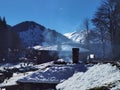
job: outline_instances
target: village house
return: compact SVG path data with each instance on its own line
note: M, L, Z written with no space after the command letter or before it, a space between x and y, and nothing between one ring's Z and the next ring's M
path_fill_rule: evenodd
M86 59L89 54L89 50L79 47L80 46L66 45L65 44L60 46L56 45L47 47L39 46L33 47L34 49L34 51L31 52L34 57L36 57L36 60L43 60L47 58L48 59L50 59L51 58L47 57L50 55L50 57L59 56L58 58L62 58L62 60L66 61L66 57L70 57L70 60L74 63L64 64L55 64L53 63L49 64L43 68L40 69L36 71L34 71L30 74L22 74L21 76L17 75L11 78L7 81L4 81L4 83L0 84L0 88L4 90L42 90L51 89L55 89L56 85L72 76L74 73L79 72L85 72L87 70L85 66L83 64L79 62L79 60ZM37 50L37 53L33 54L35 50L36 53ZM57 55L54 54L58 53L57 54ZM51 51L53 52L48 52ZM31 59L33 58L28 58ZM44 61L47 62L49 61ZM58 60L57 58L56 60ZM44 54L46 55L43 55ZM37 55L39 56L36 56Z
M3 79L5 80L1 83L0 84L0 90L21 90L20 84L19 86L16 81L19 80L19 79L24 77L30 74L31 73L17 73L19 74L15 73L14 74L14 75L8 79Z
M49 46L41 46L37 45L39 46L34 46L34 47L27 50L26 57L27 58L31 60L31 59L37 62L37 64L43 63L51 61L56 61L56 60L61 58L68 59L69 57L69 60L65 60L69 62L71 59L71 63L72 61L73 53L72 52L74 48L78 48L79 50L78 49L79 55L79 61L84 61L88 58L87 57L90 53L91 52L87 49L80 47L80 44L72 43L64 43L64 44Z
M50 89L55 89L56 85L61 82L67 79L72 76L75 72L85 72L87 70L85 66L82 64L72 64L64 65L49 63L51 64L46 63L43 65L45 66L41 65L42 66L44 67L41 67L42 68L36 71L23 73L15 73L10 79L6 79L3 83L0 84L0 90L44 90L48 89L52 88Z
M67 79L72 76L75 72L85 72L87 70L85 66L82 64L71 64L67 65L54 65L50 66L47 68L43 70L39 70L34 73L23 78L18 80L17 82L22 88L22 90L42 90L53 89L55 90L56 85L61 82Z

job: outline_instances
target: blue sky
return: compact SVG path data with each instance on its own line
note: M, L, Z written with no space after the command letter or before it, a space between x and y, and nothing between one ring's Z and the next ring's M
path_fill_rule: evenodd
M45 27L53 29L61 33L65 33L74 31L79 28L83 29L82 25L82 21L83 22L85 18L92 18L99 5L101 0L0 0L0 16L5 16L8 24L13 26L14 25L24 21L34 21L40 24L45 26Z

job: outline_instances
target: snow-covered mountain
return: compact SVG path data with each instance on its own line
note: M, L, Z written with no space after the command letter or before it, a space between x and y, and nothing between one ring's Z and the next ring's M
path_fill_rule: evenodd
M21 23L20 23L14 26L13 27L12 29L17 32L18 32L19 36L20 36L21 40L26 47L38 45L44 45L42 46L47 45L52 45L61 43L66 42L72 41L70 40L61 34L57 32L54 30L48 29L41 25L35 22L31 21L26 21Z
M104 37L104 42L103 44L101 37L102 39L102 37L99 31L95 30L89 30L88 35L87 32L84 30L78 30L80 31L71 32L73 33L68 33L64 34L64 35L73 41L80 43L83 47L87 48L93 53L95 53L96 57L107 57L111 55L111 46L109 38L109 34L107 33L103 33L105 34ZM89 40L89 44L88 42Z
M70 39L71 39L76 42L78 42L82 44L84 44L86 39L87 33L85 30L81 30L77 31L69 33L65 33L64 35ZM91 30L88 32L89 38L88 38L90 41L90 43L100 43L100 36L98 32L96 31Z

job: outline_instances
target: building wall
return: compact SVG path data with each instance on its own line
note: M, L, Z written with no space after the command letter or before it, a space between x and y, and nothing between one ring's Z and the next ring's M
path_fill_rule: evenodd
M58 51L60 52L56 51L54 51L50 50L52 51L46 50L38 50L30 49L32 50L28 50L26 56L27 58L33 60L34 62L37 61L35 62L39 64L42 63L49 62L50 61L54 61L60 58L64 58L68 57L71 58L72 61L72 51ZM79 52L79 59L80 61L84 61L87 60L87 56L89 55L89 52Z
M53 51L43 50L37 50L31 49L33 50L28 50L26 54L26 58L30 59L37 62L38 64L47 62L51 61L56 60L58 59L58 55L57 51Z
M19 85L23 88L19 90L40 90L53 89L55 90L55 88L57 84L53 84L39 83L23 83Z

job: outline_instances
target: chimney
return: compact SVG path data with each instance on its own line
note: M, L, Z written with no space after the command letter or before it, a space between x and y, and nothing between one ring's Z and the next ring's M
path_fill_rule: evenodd
M73 59L73 63L76 63L77 64L79 60L79 48L72 48L72 53L73 57L72 55Z

